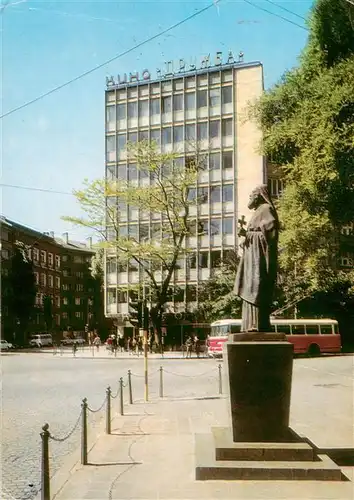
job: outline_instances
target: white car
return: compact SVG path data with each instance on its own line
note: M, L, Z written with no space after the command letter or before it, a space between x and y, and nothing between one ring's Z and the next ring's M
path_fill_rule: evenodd
M3 351L7 351L11 349L13 349L13 345L5 340L1 340L0 343L0 350Z

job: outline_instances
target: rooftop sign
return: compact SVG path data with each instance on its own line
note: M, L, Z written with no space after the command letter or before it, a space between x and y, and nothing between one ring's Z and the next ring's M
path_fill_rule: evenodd
M179 59L179 61L166 61L164 64L163 69L156 69L156 79L169 78L179 75L185 74L189 72L194 72L200 70L224 65L233 64L236 62L232 50L228 51L227 59L223 62L222 57L222 52L216 52L213 61L210 54L201 58L198 65L196 58L192 58L188 64L185 59ZM145 81L147 82L151 80L151 74L149 69L144 69L140 74L137 72L129 73L129 76L125 73L116 77L112 76L106 77L106 85L107 89L118 86L125 86L131 84ZM238 56L238 62L243 63L243 52L240 52Z

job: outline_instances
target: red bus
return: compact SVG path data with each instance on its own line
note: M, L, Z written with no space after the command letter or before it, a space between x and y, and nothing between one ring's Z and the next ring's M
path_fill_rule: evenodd
M341 352L341 339L338 328L338 321L330 319L271 319L272 332L285 333L288 341L294 345L294 353L307 353L311 355L315 355L323 353L337 353ZM241 319L227 319L218 321L211 323L211 330L209 339L208 354L212 357L218 357L222 356L223 345L228 339L228 335L232 333L239 333L241 330Z

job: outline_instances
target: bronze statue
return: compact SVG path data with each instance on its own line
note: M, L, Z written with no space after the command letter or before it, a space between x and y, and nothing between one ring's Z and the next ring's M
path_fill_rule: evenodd
M242 245L243 253L239 264L235 281L234 292L243 299L242 310L242 323L241 332L270 332L270 313L274 288L276 283L277 271L277 250L278 244L279 222L275 207L271 199L266 185L255 187L250 196L248 207L255 210L246 230L242 226L238 236L246 236Z

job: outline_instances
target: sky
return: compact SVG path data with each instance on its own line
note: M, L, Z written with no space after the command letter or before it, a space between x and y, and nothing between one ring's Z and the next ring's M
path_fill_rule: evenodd
M264 64L265 87L268 88L278 81L283 73L297 64L297 59L306 42L308 34L304 27L312 5L311 0L159 0L63 1L1 0L0 20L1 46L1 115L9 114L0 120L1 134L1 211L4 216L40 231L54 231L58 236L67 231L73 239L83 239L89 236L88 231L73 226L61 219L63 215L82 216L72 191L81 187L84 180L104 177L104 144L105 122L104 101L106 76L149 69L154 77L166 60L200 58L210 53L212 58L220 50L226 59L229 49L236 55L243 50L245 62L260 61ZM11 111L90 70L209 5L213 7L176 28L47 96L12 113Z

